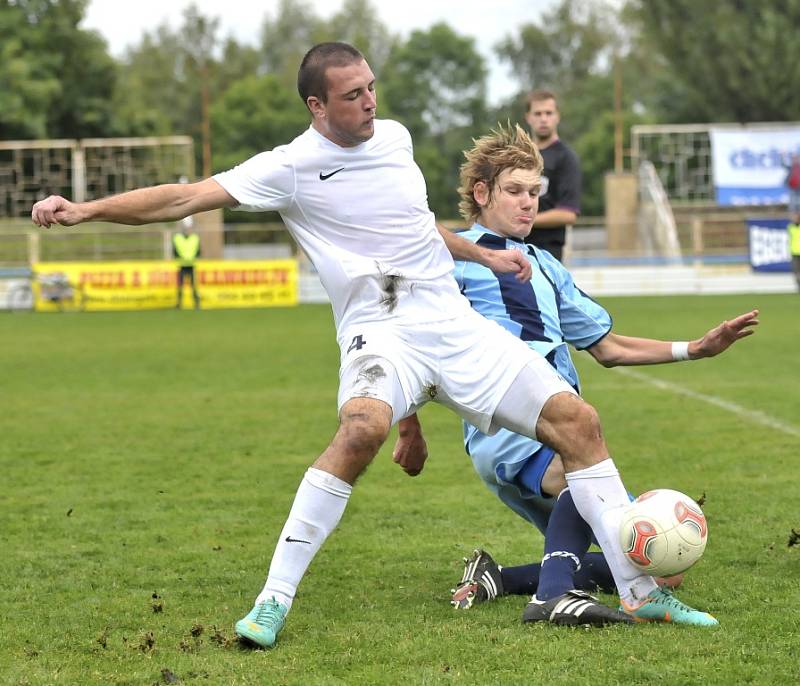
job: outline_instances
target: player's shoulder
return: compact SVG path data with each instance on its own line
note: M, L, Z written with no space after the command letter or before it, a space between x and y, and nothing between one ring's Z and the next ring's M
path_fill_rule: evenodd
M313 136L309 135L309 129L297 136L290 142L276 146L274 148L257 153L247 160L247 164L256 167L292 166L295 160L308 153L314 146L314 141Z
M406 127L401 123L395 120L389 119L375 119L374 124L376 133L380 133L386 135L391 135L406 136L410 137L410 133Z
M485 232L473 226L469 228L457 228L452 230L453 233L474 243L477 243L480 238L485 235Z
M572 161L576 163L579 162L579 157L575 150L568 144L561 139L558 139L554 145L554 150L561 158Z
M529 243L527 246L529 258L536 262L553 280L560 281L569 276L569 273L565 266L548 251L540 248Z
M408 129L399 122L392 119L375 119L375 133L373 137L378 141L390 140L394 139L399 140L405 143L411 143L411 134Z

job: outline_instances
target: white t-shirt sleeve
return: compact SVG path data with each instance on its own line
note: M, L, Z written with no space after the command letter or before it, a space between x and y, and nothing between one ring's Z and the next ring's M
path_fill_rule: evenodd
M409 152L413 158L413 142L410 133L406 127L401 124L397 123L398 127L402 132L400 137L404 144L407 148Z
M281 149L259 153L230 170L217 174L213 178L240 204L236 209L248 211L281 211L288 208L294 197L296 185L295 172L288 155Z

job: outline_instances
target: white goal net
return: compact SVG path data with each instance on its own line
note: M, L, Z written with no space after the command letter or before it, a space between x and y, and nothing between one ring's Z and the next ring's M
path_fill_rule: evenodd
M675 219L666 192L653 164L646 159L639 163L639 204L638 231L639 243L646 256L654 256L677 260L681 258L681 250L678 238Z

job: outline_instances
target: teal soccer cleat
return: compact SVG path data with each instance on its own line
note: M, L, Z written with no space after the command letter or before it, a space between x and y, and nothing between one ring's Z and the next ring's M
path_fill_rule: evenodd
M693 609L680 601L668 590L663 588L659 588L650 592L646 600L639 606L635 608L629 606L623 601L620 609L636 621L643 622L659 622L699 626L716 626L720 623L709 613Z
M235 626L235 633L242 639L258 646L266 648L275 645L277 635L283 627L288 608L273 598L257 604L245 617L237 622Z

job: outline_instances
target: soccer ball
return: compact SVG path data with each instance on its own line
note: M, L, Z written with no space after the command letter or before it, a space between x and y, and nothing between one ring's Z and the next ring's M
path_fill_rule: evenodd
M699 505L685 494L670 489L658 489L643 493L628 507L623 515L619 532L621 546L626 557L633 565L652 576L666 577L682 573L699 560L706 546L708 531L705 517Z

